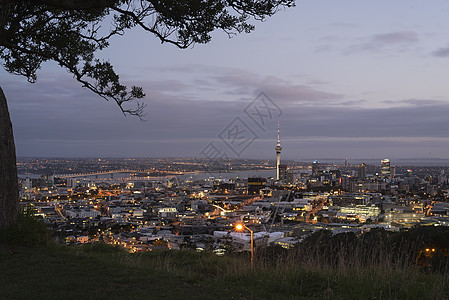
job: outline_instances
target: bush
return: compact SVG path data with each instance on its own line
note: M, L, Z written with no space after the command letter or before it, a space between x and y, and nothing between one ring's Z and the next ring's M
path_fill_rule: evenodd
M101 242L97 242L88 244L84 244L80 246L81 249L86 252L97 253L126 253L126 249L119 247L121 246L116 246L110 245L100 241Z
M22 212L18 217L15 223L5 228L0 229L0 244L31 247L36 246L46 246L49 244L51 235L49 230L44 222L31 214L30 212Z

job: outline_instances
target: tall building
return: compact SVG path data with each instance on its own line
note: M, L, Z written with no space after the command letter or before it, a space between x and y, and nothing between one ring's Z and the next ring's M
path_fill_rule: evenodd
M381 178L384 179L391 178L391 168L389 159L384 159L382 160L381 161Z
M264 178L259 177L255 177L253 178L248 178L248 183L247 187L248 195L250 195L259 194L261 189L265 188L266 186L266 179Z
M390 178L395 178L396 174L396 168L394 166L390 166Z
M318 161L316 159L312 164L312 176L316 177L317 176L318 176L320 169L320 165Z
M288 166L283 164L279 165L279 180L283 182L284 183L288 182L287 181L287 176Z
M28 176L25 181L25 189L32 189L32 181Z
M366 178L366 163L362 163L358 168L358 178L363 180L364 179Z
M288 171L287 169L286 178L286 183L289 184L293 184L295 179L293 171L289 169Z
M282 148L280 144L279 124L279 120L278 123L278 131L277 144L275 148L276 154L276 180L279 181L280 179L280 156Z
M442 184L446 184L448 182L447 177L445 174L445 173L444 169L443 169L438 177L438 183Z

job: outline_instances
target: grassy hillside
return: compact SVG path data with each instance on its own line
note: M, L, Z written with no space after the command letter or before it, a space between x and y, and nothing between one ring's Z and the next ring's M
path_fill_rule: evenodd
M368 265L357 264L350 261L339 261L338 265L327 264L312 255L299 259L289 255L266 253L257 257L255 268L251 270L248 254L238 254L221 257L208 253L199 253L189 250L152 252L141 254L130 254L103 244L70 247L53 244L46 239L30 238L31 233L27 230L28 242L24 241L25 235L21 237L20 232L27 227L22 225L15 233L15 239L11 240L11 234L0 233L0 299L187 299L368 299L449 299L449 285L447 271L436 271L407 264L392 264L387 260L374 260ZM307 255L303 252L295 252L300 256Z
M100 245L70 248L64 247L20 247L0 246L0 298L6 299L184 299L188 297L195 299L307 299L315 298L330 299L444 299L449 297L447 276L440 274L432 274L414 270L394 270L383 267L375 267L364 269L347 269L343 270L321 269L317 266L299 267L292 265L261 267L251 270L246 257L218 257L211 254L188 251L155 252L137 255L132 255Z

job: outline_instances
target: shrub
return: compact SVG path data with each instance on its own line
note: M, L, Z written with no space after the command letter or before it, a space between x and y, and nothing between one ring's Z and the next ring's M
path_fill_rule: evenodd
M34 216L28 211L26 212L22 212L18 217L15 223L5 228L0 229L0 244L31 247L36 246L46 246L49 244L51 235L49 230L46 224L41 220Z

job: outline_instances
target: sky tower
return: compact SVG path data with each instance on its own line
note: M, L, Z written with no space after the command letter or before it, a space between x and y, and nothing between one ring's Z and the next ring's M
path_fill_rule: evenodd
M279 120L278 123L278 131L277 144L275 148L276 154L276 180L279 181L280 177L280 156L282 148L280 144L279 124Z

